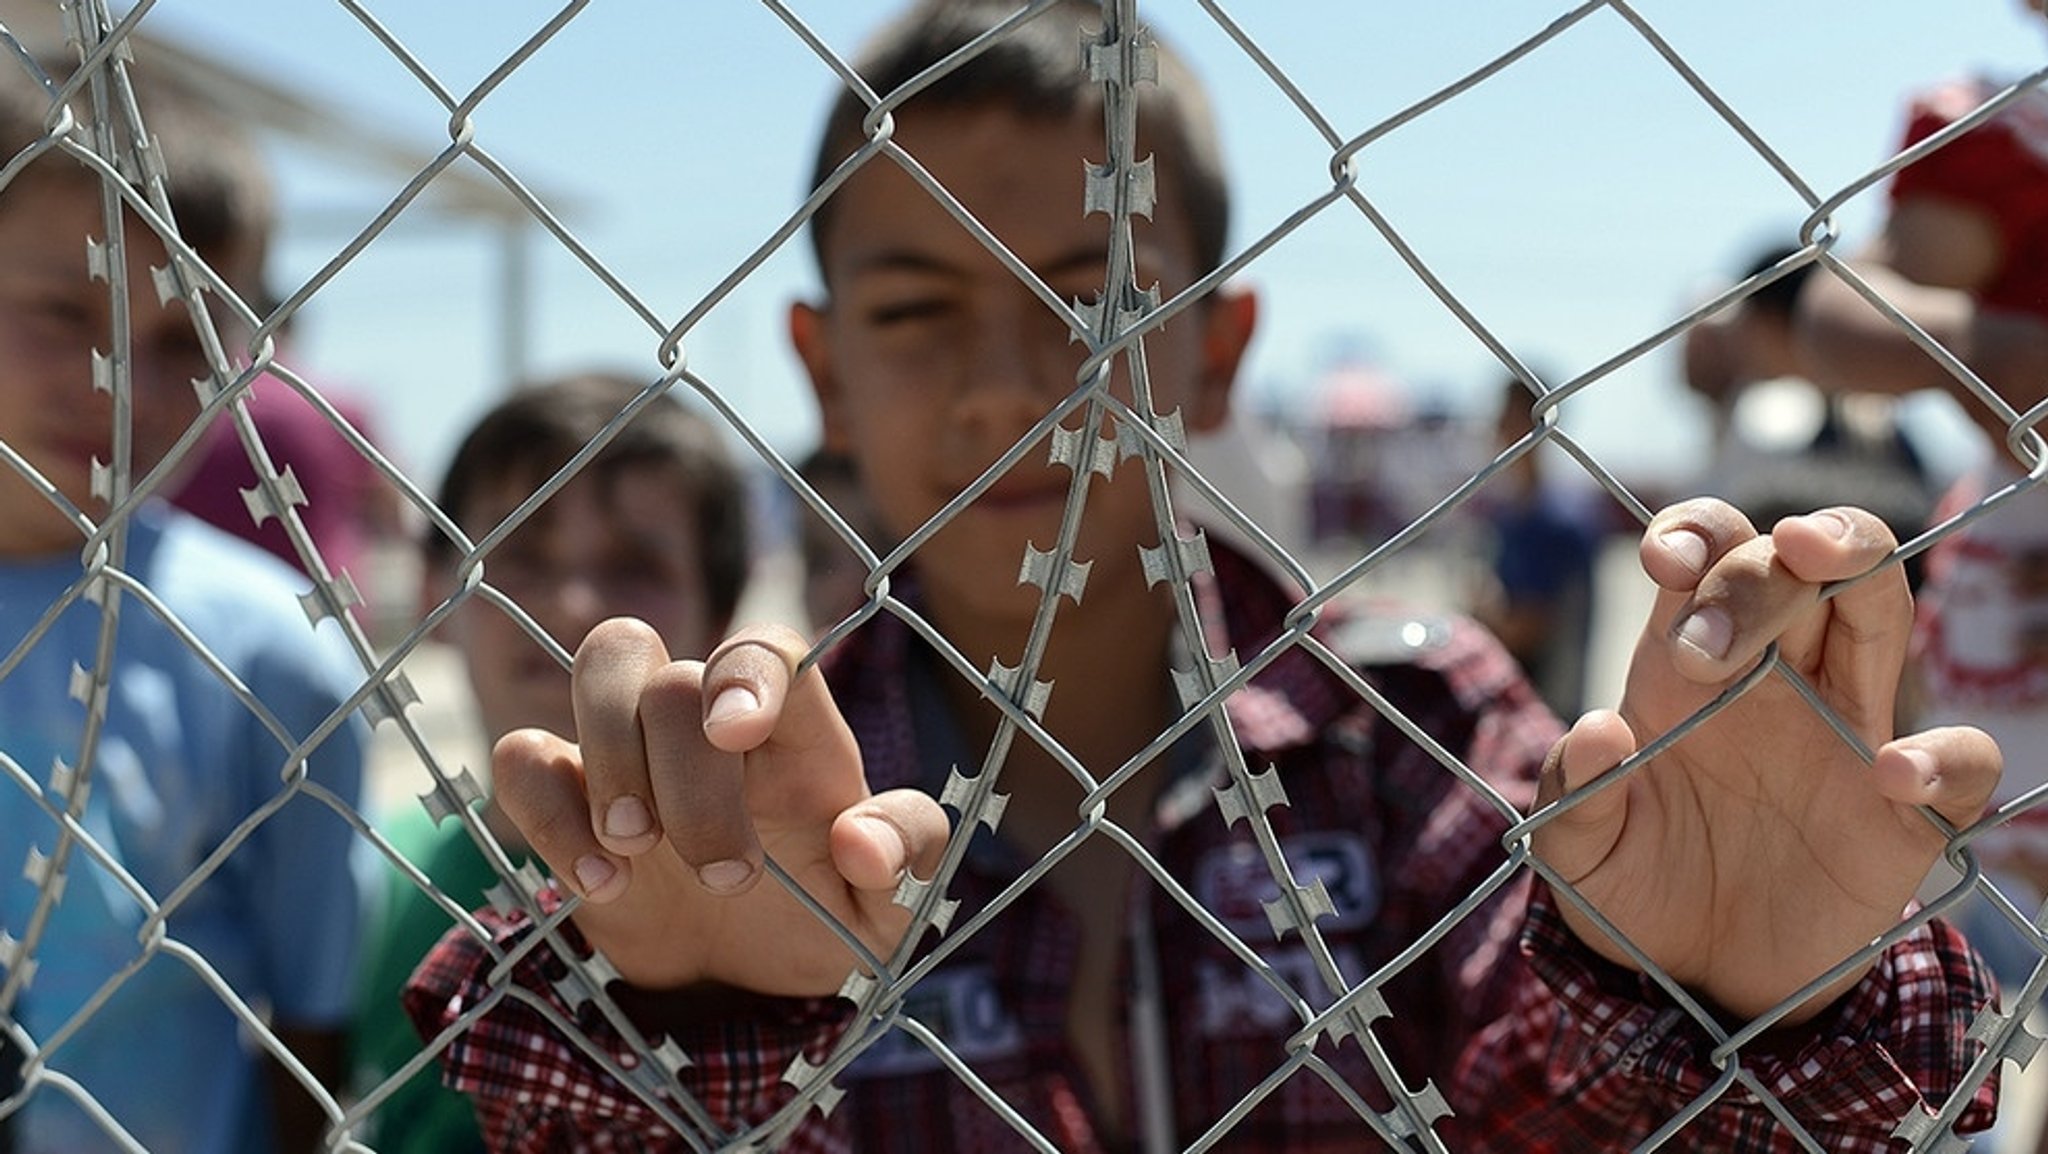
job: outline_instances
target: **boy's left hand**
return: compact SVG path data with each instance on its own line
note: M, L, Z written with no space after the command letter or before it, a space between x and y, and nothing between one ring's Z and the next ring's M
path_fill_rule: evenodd
M1780 655L1877 755L1866 764L1782 675L1771 674L1654 760L1538 829L1534 850L1657 965L1718 1008L1746 1018L1763 1013L1898 922L1945 842L1918 807L1931 806L1956 827L1977 819L1998 781L2001 754L1988 736L1974 729L1941 729L1893 740L1893 712L1912 620L1912 602L1899 566L1890 566L1822 601L1822 586L1869 571L1895 547L1891 533L1872 513L1839 508L1782 521L1764 536L1724 502L1699 500L1668 507L1651 522L1641 545L1642 564L1660 590L1633 657L1620 712L1590 713L1551 751L1538 802L1553 801L1679 724L1748 671L1773 640ZM1634 963L1568 901L1559 901L1568 923L1597 951L1627 966ZM1859 968L1789 1014L1787 1024L1810 1017L1861 979Z

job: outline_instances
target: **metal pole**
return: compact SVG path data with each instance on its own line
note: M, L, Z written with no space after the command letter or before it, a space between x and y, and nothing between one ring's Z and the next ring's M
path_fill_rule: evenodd
M531 353L529 337L532 320L533 261L528 239L527 219L522 216L507 219L501 226L501 275L498 323L499 333L499 386L509 391L527 378Z

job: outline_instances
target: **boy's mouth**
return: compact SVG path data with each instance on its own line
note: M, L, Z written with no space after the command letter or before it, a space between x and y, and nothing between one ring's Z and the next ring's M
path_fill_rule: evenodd
M1063 507L1068 495L1068 486L1064 478L1048 478L1026 477L1014 479L1005 478L975 500L974 507L992 512L1013 512L1034 510L1048 506Z
M1049 507L1056 508L1064 505L1066 497L1065 490L1000 493L992 491L975 502L975 507L986 511L1008 513L1030 511Z
M41 441L41 452L30 456L31 462L48 471L52 469L88 470L95 459L107 464L111 456L111 448L105 437L82 437L58 435Z

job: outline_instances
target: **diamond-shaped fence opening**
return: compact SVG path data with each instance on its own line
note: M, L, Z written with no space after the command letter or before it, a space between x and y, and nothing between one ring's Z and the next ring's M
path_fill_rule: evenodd
M1941 95L1951 126L1841 168L1793 97L1866 34L1733 60L1693 10L1614 2L1477 15L1102 1L1070 45L1092 120L1004 123L1015 150L917 101L1059 16L1039 0L899 83L865 75L844 14L773 1L645 21L698 43L637 43L629 7L578 4L449 20L349 1L304 5L307 34L372 50L383 108L425 109L443 135L422 149L282 99L272 82L157 36L179 8L0 5L0 65L39 115L0 160L0 455L9 492L0 522L0 865L0 1150L269 1148L299 1133L329 1149L524 1148L1534 1149L1601 1139L1630 1148L1962 1150L2004 1068L2004 1141L2037 1127L2030 1024L2042 991L2036 749L2043 549L2025 526L2041 466L2031 369L2048 343L2024 273L1987 274L1977 328L1917 312L1917 287L1859 259L1891 185L2000 137L2003 163L2048 183L2047 72ZM482 739L519 723L572 728L567 671L589 622L674 598L656 541L637 552L601 537L608 510L645 508L631 463L679 401L704 421L765 506L744 618L795 615L848 720L870 783L936 797L953 832L895 886L878 931L819 858L770 853L750 909L783 904L757 973L805 975L793 990L642 951L607 958L621 914L660 921L647 897L601 909L550 872L492 803ZM1871 329L2000 443L1868 573L1818 582L1834 645L1903 653L1903 607L1873 591L1924 564L1926 601L1901 716L1986 723L2006 739L2008 780L1982 815L1899 804L1882 825L1854 793L1906 762L1882 756L1892 689L1823 659L1806 625L1710 689L1672 689L1653 637L1627 713L1641 747L1607 771L1536 787L1559 722L1467 612L1521 642L1514 595L1579 558L1571 587L1537 589L1562 616L1563 682L1524 656L1553 705L1611 704L1653 592L1631 572L1634 539L1681 482L1640 470L1676 422L1644 382L1679 370L1768 377L1727 345L1799 276L1864 300ZM296 332L333 301L378 296L340 340L372 346L421 312L498 315L498 368L526 380L533 338L584 323L622 334L601 411L556 453L522 431L503 444L535 454L453 509L380 423L300 364ZM1538 851L1626 800L1633 839L1722 841L1656 789L1702 748L1836 783L1801 797L1801 838L1755 836L1753 855L1807 874L1942 857L1914 903L1853 941L1795 885L1734 893L1701 877L1699 931L1632 936L1681 885L1615 884ZM362 212L327 211L275 286L191 196L191 107L212 104L366 159ZM1352 348L1312 398L1237 394L1273 426L1230 425L1195 383L1229 378L1255 311L1241 285L1297 268L1303 310L1429 334L1502 395L1433 396ZM839 476L792 446L791 396L758 386L759 311L852 208L919 222L935 253L860 249L891 291L807 300L787 321L821 390L949 385L827 420L829 448L866 447L866 478ZM1234 225L1215 266L1182 260L1188 141L1158 127L1160 86L1180 83L1152 20L1201 59L1219 109L1264 109ZM1821 431L1729 466L1733 483L1784 470L1792 498L1873 493L1821 477L1908 407L1811 394L1766 416ZM864 109L808 195L764 193L766 141L815 131L774 117L796 85ZM227 521L265 530L282 561L222 542L162 504L215 453L248 470ZM705 151L687 188L650 160L624 190L579 187L574 156L608 119L632 121L630 152ZM507 242L495 306L439 281L451 220L482 220ZM1792 956L1800 980L1732 1008L1706 974L1753 947ZM829 607L804 609L794 543L806 533L852 577ZM1041 189L1068 189L1094 249L1048 253ZM1760 217L1776 225L1774 259L1699 290ZM1543 483L1579 502L1579 525L1502 526ZM1962 923L2007 984L1994 1004L1945 929ZM330 512L354 500L381 510L371 543L330 535ZM593 224L609 198L660 208L626 240ZM1821 961L1793 933L1715 940L1764 918L1843 941ZM642 108L618 75L668 67L675 91ZM714 910L665 848L636 867ZM643 700L631 723L654 741L687 694ZM2029 208L1997 199L2005 241L2032 259ZM767 751L749 799L803 797ZM1018 163L1050 138L1081 148L1055 175ZM1768 775L1747 800L1759 827L1786 818ZM678 992L643 989L620 974L715 977ZM1884 880L1843 874L1839 893L1881 903ZM285 433L286 409L310 421L322 451ZM438 1087L446 1065L482 1111ZM773 99L744 86L788 70ZM656 504L702 531L705 511ZM1856 633L1888 611L1891 639Z

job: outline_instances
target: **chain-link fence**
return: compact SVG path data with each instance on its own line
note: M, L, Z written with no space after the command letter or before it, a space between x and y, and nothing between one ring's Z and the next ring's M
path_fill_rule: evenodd
M0 169L0 220L41 194L31 164L90 170L105 190L91 217L102 235L79 250L112 336L73 368L76 389L109 413L111 448L93 445L88 494L72 491L29 426L3 429L9 500L62 523L57 569L1 587L0 734L9 845L25 878L0 907L0 1021L9 1045L0 1121L17 1143L39 1107L61 1099L95 1140L117 1149L159 1122L99 1102L91 1069L108 1048L160 1046L163 1088L216 1064L209 1043L265 1052L313 1099L331 1149L378 1146L410 1124L390 1110L398 1090L436 1078L436 1063L482 1019L524 1005L691 1149L760 1148L784 1142L814 1112L856 1105L877 1066L916 1059L950 1083L992 1145L1053 1148L1061 1143L1035 1105L1007 1101L974 1047L1015 1022L974 1023L978 988L943 965L999 938L1000 914L1105 848L1134 868L1234 971L1205 978L1209 1005L1160 1005L1158 979L1133 978L1129 1128L1161 1148L1208 1147L1268 1133L1256 1119L1310 1082L1342 1113L1357 1146L1441 1148L1442 1090L1383 1044L1388 1021L1438 1012L1398 998L1419 958L1473 939L1473 921L1536 873L1584 904L1531 852L1531 837L1596 789L1534 813L1488 766L1466 763L1471 738L1409 713L1402 692L1368 668L1452 644L1442 599L1427 611L1392 615L1365 597L1416 557L1467 541L1475 511L1527 459L1545 453L1593 481L1616 522L1647 523L1651 504L1570 433L1561 418L1603 403L1602 384L1618 371L1668 353L1723 311L1806 269L1851 284L2009 434L2003 476L1894 554L1906 559L1990 526L2037 499L2032 399L1989 386L1973 366L1915 325L1839 244L1834 217L1906 168L1994 118L2036 118L2044 72L1986 91L1947 128L1843 182L1813 180L1761 132L1634 5L1602 1L1559 11L1549 24L1416 103L1368 123L1336 122L1218 4L1204 2L1205 35L1221 35L1325 144L1316 189L1281 219L1251 221L1215 270L1162 298L1133 263L1132 223L1151 217L1158 173L1136 146L1158 59L1133 0L1104 0L1099 37L1073 56L1102 92L1107 127L1074 208L1110 221L1093 302L1058 292L931 180L927 191L1073 335L1079 369L1067 393L938 513L897 540L865 539L776 447L717 374L692 368L695 330L740 284L801 239L804 228L865 165L921 174L891 115L921 85L870 92L848 45L829 42L777 0L763 0L776 25L872 109L860 142L716 287L676 316L650 304L475 137L469 118L584 12L569 3L466 93L447 89L365 5L341 1L449 115L449 142L331 261L268 307L186 236L129 78L130 36L150 29L148 5L63 7L70 76L42 74L34 55L10 30L1 67L34 74L49 96L44 132ZM608 990L610 967L561 940L573 904L545 899L542 872L507 853L477 806L486 791L436 731L458 689L439 676L426 693L415 673L436 657L437 637L458 613L487 610L513 619L565 667L578 637L553 637L493 580L493 554L546 499L666 393L713 415L798 513L818 515L865 571L861 607L818 632L821 655L890 620L905 623L940 656L933 675L999 706L986 747L964 748L940 783L956 832L929 882L908 882L909 946L860 953L833 1042L781 1070L776 1109L736 1128L686 1087L707 1056L649 1038ZM1433 266L1358 179L1373 149L1414 122L1517 70L1585 24L1618 21L1808 212L1785 256L1560 380L1526 364L1527 354ZM644 389L597 441L480 536L436 507L428 483L407 473L278 353L278 339L445 171L479 168L657 338ZM1272 251L1340 214L1366 224L1440 309L1525 385L1534 427L1429 490L1395 520L1316 548L1247 512L1260 498L1212 482L1193 462L1179 414L1154 411L1146 349ZM291 975L303 957L220 929L226 893L285 907L319 898L251 875L346 828L373 891L399 880L490 955L484 996L375 1080L321 1086L312 1054L297 1052ZM1245 751L1243 701L1262 692L1257 678L1305 663L1348 702L1327 715L1404 752L1375 754L1479 814L1500 845L1469 894L1453 895L1383 957L1350 952L1340 931L1393 885L1352 841L1299 839L1292 806L1313 806ZM1147 579L1174 591L1170 721L1122 764L1091 764L1048 732L1045 653L1063 613L1085 600L1081 530L1089 478L1128 470L1149 494L1158 542L1141 553ZM151 505L211 425L230 426L257 472L247 510L279 525L308 580L297 599L312 638L352 658L348 692L323 704L251 658L246 631L257 627L207 597L237 593L241 570L168 573ZM2037 896L1988 880L1968 846L1990 831L2025 825L2033 792L1949 836L1960 881L1927 886L1928 905L1776 1007L1733 1022L1650 965L1670 1019L1699 1037L1713 1074L1644 1132L1643 1146L1692 1149L1701 1114L1735 1099L1784 1125L1794 1145L1825 1149L1827 1133L1760 1079L1751 1057L1808 994L1919 932L1931 913L1977 910L2027 957L2045 952ZM331 568L303 518L302 479L273 462L249 403L259 380L280 382L334 427L426 532L454 541L460 558L449 593L418 613L382 604L373 631L358 574ZM1020 583L1042 595L1021 653L968 653L904 591L920 557L972 503L1049 458L1078 479L1057 539L1022 554ZM495 917L528 917L545 931L507 946L422 863L410 860L348 773L323 772L323 758L372 749L378 790L417 793L435 824L460 830L493 867ZM1072 822L1006 886L959 907L975 831L1004 829L1004 764L1041 750L1079 783ZM1915 1150L1960 1149L1954 1129L1978 1087L2035 1046L2025 1022L2042 991L2042 972L2019 984L1951 1043L1961 1048L1961 1083L1888 1102L1898 1138ZM1176 1020L1213 1012L1218 990L1275 1011L1278 1043L1246 1052L1250 1074L1196 1124L1174 1118ZM1147 766L1173 763L1185 737L1214 759L1187 821L1236 830L1215 868L1191 877L1152 839L1111 818ZM149 391L146 313L182 301L201 359L198 414L169 439L162 464L142 457L130 432ZM1197 591L1219 562L1182 523L1189 509L1254 567L1299 592L1248 652L1222 652ZM1833 716L1823 694L1769 661L1672 733L1674 741L1766 679L1793 683L1867 762L1873 754L1856 723ZM228 1035L193 1038L151 1001L167 980L231 1010ZM149 722L182 732L137 740L165 676L195 680L225 704L208 714ZM185 756L229 749L265 767L267 783L207 778L208 766L136 764L152 748ZM515 982L518 965L545 947L570 961L547 990ZM347 954L316 915L295 947ZM1352 623L1346 644L1318 630L1341 613ZM1135 964L1172 966L1180 958L1153 945ZM7 402L8 419L27 422L40 402ZM218 1105L157 1094L174 1113ZM159 270L133 262L160 242Z

